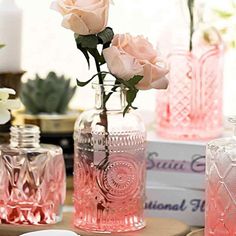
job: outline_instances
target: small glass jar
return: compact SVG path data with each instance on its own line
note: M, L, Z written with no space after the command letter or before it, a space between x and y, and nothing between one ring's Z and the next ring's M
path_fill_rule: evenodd
M62 207L64 202L66 186L65 177L65 168L62 150L60 147L52 145L39 144L40 131L37 126L29 125L24 126L15 126L11 127L10 140L10 145L0 145L0 223L15 224L45 224L56 223L62 219Z
M94 85L96 102L95 109L89 110L81 114L75 125L74 139L75 143L74 168L74 199L75 213L74 222L75 226L87 231L110 232L117 232L134 231L145 227L144 216L145 188L146 172L145 147L146 133L144 124L138 115L134 112L130 111L123 116L123 111L126 105L125 88L119 87L114 90L112 85L106 85ZM104 107L104 99L107 95L111 96Z
M236 235L236 225L235 221L236 217L236 150L236 117L228 119L230 122L234 124L235 128L234 136L229 138L223 138L215 140L211 142L207 145L206 166L206 201L205 224L205 236L231 236Z

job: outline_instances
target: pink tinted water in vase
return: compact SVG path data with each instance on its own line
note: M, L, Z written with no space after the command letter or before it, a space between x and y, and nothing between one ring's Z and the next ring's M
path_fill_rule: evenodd
M75 178L74 182L76 186L74 191L75 217L75 225L82 229L91 231L114 232L121 232L138 230L144 227L143 209L144 197L144 190L143 179L145 179L144 172L145 164L143 160L143 153L141 152L133 156L127 153L119 154L111 154L108 162L104 164L102 160L97 166L86 160L86 156L81 155L80 157L76 156L75 167Z
M145 138L146 140L145 126L139 117L135 113L129 112L123 117L123 111L120 107L119 99L124 96L120 92L116 92L118 96L118 103L110 108L107 105L107 132L102 124L101 118L104 113L103 109L96 109L84 112L79 118L76 123L74 136L75 144L74 169L74 201L75 211L74 222L75 226L83 230L101 232L119 232L134 231L145 227L144 214L146 169L145 148ZM100 94L98 90L97 96L98 108L100 104ZM104 87L106 92L111 91ZM117 95L113 94L110 99Z
M39 145L37 136L39 135L33 132L39 132L38 128L28 126L27 128L19 127L12 127L12 136L10 145L0 145L0 152L0 223L13 224L46 224L55 223L61 220L62 214L62 207L65 197L65 170L64 161L61 148L51 145ZM24 139L23 141L19 141L18 137L20 140Z
M205 139L219 136L222 131L222 121L223 123L222 107L223 87L222 89L223 77L223 66L222 62L223 56L223 50L221 46L222 45L205 48L198 48L191 52L180 50L173 51L168 57L169 64L170 68L169 79L170 82L167 91L158 91L157 104L157 131L160 136L176 139L180 138L185 139Z
M110 135L110 142L114 145L110 151L109 159L104 158L104 152L98 153L87 150L83 150L81 143L76 148L74 178L74 190L75 219L74 221L75 225L82 229L91 231L114 232L121 232L138 230L144 227L144 218L145 176L145 172L146 166L143 145L143 138L138 134L133 133L132 134ZM98 139L105 137L101 134L101 138L95 137ZM79 135L81 140L81 135Z

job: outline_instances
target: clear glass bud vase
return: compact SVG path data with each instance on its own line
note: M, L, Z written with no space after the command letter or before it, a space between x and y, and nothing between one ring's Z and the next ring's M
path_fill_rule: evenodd
M0 145L0 223L13 224L45 224L56 223L62 219L62 206L64 202L66 189L65 174L65 168L63 156L61 148L53 145L40 144L39 141L40 132L38 126L29 125L25 126L19 126L11 127L10 140L10 145Z
M235 185L236 181L236 117L234 117L229 119L234 126L235 127L234 136L229 138L224 138L215 140L211 142L207 145L206 166L206 201L205 224L205 236L231 236L236 235L236 225L235 221L236 217L236 189Z
M139 117L133 112L128 112L123 118L123 111L126 104L125 91L122 87L118 87L115 91L111 85L108 84L104 85L94 85L96 104L94 109L85 112L80 116L75 125L74 140L75 144L74 167L74 204L75 208L74 225L86 231L112 232L121 232L138 230L145 226L143 213L144 213L146 164L145 159L145 141L146 137L145 126ZM111 96L104 107L104 99L107 95Z

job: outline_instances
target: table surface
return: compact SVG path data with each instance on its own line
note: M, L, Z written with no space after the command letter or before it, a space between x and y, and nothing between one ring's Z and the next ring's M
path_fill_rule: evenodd
M151 218L147 218L147 226L143 229L139 231L127 233L117 233L111 235L124 236L186 236L190 231L190 227L183 223L174 219ZM0 225L0 236L18 236L24 233L33 231L49 229L60 229L71 230L81 235L88 236L103 236L108 234L93 234L85 232L79 230L73 226L72 221L73 213L65 213L63 217L63 221L59 223L54 225L40 226L26 226L4 225Z
M200 229L202 230L197 230L187 235L188 236L204 236L204 229Z

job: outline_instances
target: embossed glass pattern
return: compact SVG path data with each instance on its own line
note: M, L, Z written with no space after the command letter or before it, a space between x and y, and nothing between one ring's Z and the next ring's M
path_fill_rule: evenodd
M11 127L11 141L10 145L0 145L0 223L15 224L46 224L55 223L61 220L62 214L62 207L65 197L65 170L64 161L61 148L53 145L39 145L39 128L35 126L27 125L29 126Z
M107 123L107 129L103 126L104 110L102 106L102 99L100 87L96 86L96 108L92 110L84 112L76 122L74 137L75 142L74 181L74 199L75 213L74 222L76 226L82 229L90 231L111 232L120 232L137 230L144 227L144 218L143 214L144 210L145 190L145 172L146 168L145 157L145 141L146 135L144 125L139 116L132 112L127 113L123 118L123 110L125 103L124 91L122 89L112 94L106 107ZM108 94L111 88L105 86L104 89Z
M236 181L236 136L230 138L224 138L213 141L209 143L207 147L206 166L206 197L205 230L205 236L231 236L236 235L236 226L235 222L236 216L236 189L235 185ZM231 120L236 127L236 119L231 117Z
M168 58L170 68L169 79L170 82L167 91L158 91L157 104L157 130L159 135L169 138L196 139L200 139L213 138L219 136L222 132L223 113L222 115L223 78L222 74L223 70L222 66L223 52L221 47L215 46L203 51L199 48L194 52L190 52L179 50L173 51Z

